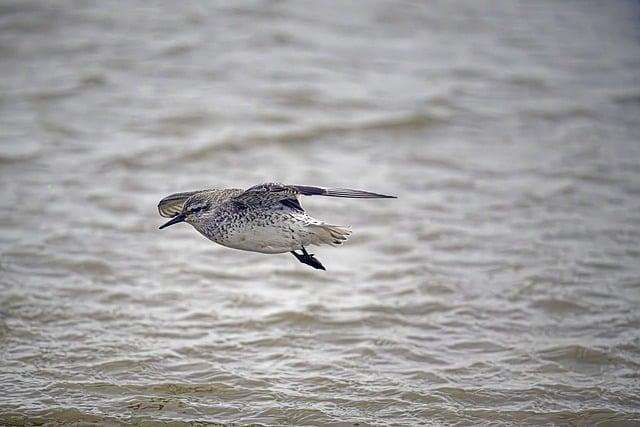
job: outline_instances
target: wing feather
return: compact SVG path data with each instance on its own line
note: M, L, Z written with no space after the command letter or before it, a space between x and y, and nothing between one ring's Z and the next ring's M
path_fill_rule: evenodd
M264 183L252 187L236 196L235 199L249 205L266 205L280 203L293 209L303 210L298 200L298 195L308 195L306 196L318 195L347 198L397 198L392 196L360 190L340 188L329 188L312 186L296 185L287 185L279 183Z
M398 198L395 196L387 195L360 190L341 188L330 188L310 186L302 186L296 185L294 186L290 186L297 189L302 195L320 195L333 197L354 198Z
M164 198L159 202L158 207L159 214L163 217L169 218L174 217L180 213L181 213L185 202L188 198L194 194L198 193L200 191L193 191L189 192L174 193Z
M296 198L289 198L291 199L286 199L280 200L281 204L290 208L297 211L304 212L304 210L301 205L298 199Z

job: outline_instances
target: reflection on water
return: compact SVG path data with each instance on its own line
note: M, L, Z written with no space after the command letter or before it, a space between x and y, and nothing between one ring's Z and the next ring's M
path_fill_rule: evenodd
M274 425L558 424L621 425L639 422L640 304L640 74L640 10L635 2L366 3L347 4L260 2L251 5L78 3L58 4L22 1L0 5L0 334L0 424L202 422ZM213 245L185 225L160 233L155 204L168 193L213 186L248 186L271 179L294 183L362 188L401 196L391 203L313 198L303 202L312 215L354 228L353 238L342 248L313 248L329 271L317 273L286 254L273 256L240 252Z

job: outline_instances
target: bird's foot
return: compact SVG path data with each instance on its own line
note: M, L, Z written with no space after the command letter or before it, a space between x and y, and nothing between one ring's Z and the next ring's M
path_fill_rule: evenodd
M326 268L321 264L319 260L314 257L314 254L309 254L304 247L302 249L302 254L299 254L294 251L290 251L300 262L308 265L316 269L326 270Z

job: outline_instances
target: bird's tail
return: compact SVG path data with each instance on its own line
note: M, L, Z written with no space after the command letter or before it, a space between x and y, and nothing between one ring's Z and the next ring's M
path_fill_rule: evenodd
M314 245L321 245L326 244L334 246L342 244L351 233L350 228L343 226L324 224L313 224L309 226L311 239L309 244Z

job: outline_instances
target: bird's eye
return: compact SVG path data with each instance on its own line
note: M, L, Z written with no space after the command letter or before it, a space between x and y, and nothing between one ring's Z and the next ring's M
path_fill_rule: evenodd
M201 211L207 207L206 205L198 205L191 207L188 209L189 213L195 213Z

